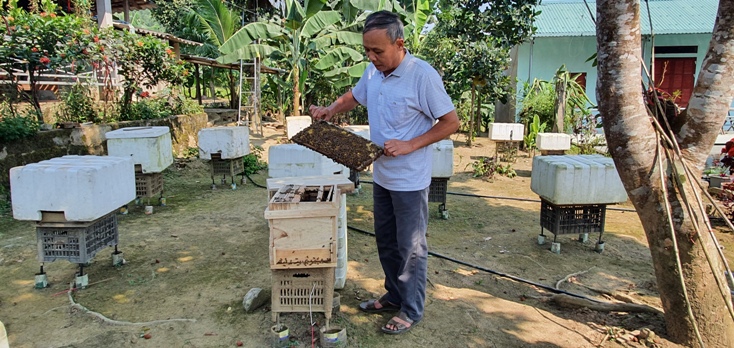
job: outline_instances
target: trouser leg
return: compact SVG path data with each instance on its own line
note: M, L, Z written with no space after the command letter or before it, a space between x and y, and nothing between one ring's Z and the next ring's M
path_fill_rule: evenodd
M375 222L378 250L386 277L385 284L386 288L391 295L399 294L402 309L412 320L420 320L423 315L427 274L427 250L426 234L428 219L428 189L407 192L391 191L376 187L375 200ZM387 208L391 208L390 212L386 212ZM386 197L390 198L388 203Z

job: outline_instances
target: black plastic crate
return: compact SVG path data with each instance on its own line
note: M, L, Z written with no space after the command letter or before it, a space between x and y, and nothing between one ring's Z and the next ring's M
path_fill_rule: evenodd
M574 205L555 205L541 198L540 224L542 228L547 230L555 235L579 233L577 234L596 232L603 233L604 229L606 208L606 204Z
M446 203L446 199L448 183L449 178L432 178L431 183L429 188L429 192L428 201L431 202L437 202Z
M151 174L136 173L135 177L136 189L136 197L141 198L149 198L163 193L163 175L160 173L149 173Z
M119 235L116 214L114 212L92 222L84 223L67 222L63 223L38 223L36 228L37 238L38 258L39 262L52 262L56 260L66 260L73 263L87 263L101 250L109 246L114 246L118 244Z

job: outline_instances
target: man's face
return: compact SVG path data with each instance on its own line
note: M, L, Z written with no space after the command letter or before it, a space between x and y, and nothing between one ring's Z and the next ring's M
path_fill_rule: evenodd
M386 29L374 29L363 34L363 44L367 57L374 66L380 71L387 75L396 69L402 60L404 51L404 39L398 38L395 42L391 42Z

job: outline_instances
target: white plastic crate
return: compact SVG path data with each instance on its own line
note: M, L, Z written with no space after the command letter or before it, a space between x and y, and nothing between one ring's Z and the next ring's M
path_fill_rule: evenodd
M217 127L203 128L198 132L199 146L199 158L210 161L212 154L220 154L220 159L234 159L242 157L249 154L249 129L246 127L237 126L233 127Z
M542 151L563 151L571 149L571 136L567 134L561 133L538 133L536 140L537 148Z
M290 139L297 133L311 125L312 121L311 116L290 116L286 118L286 124L287 138Z
M490 140L497 141L523 141L524 135L524 125L520 123L489 123L488 134Z
M268 151L268 166L269 176L273 178L306 176L341 175L349 178L349 169L318 153L303 146L296 144L281 144L271 146Z
M442 140L433 144L432 145L432 172L431 177L438 178L447 178L452 176L453 172L453 152L454 148L452 140Z
M370 129L368 125L351 125L343 127L344 128L364 138L370 140Z
M160 173L173 163L172 146L172 142L169 127L162 126L158 127L133 127L123 128L106 133L108 153L109 156L122 157L132 157L134 165L140 165L143 173Z
M553 204L559 205L580 204L610 204L623 202L627 201L627 195L612 159L599 155L563 155L559 156L534 156L531 178L531 190Z
M117 209L135 199L136 195L134 166L132 158L126 157L92 156L65 156L10 169L10 180L13 217L20 220L42 221L42 212L63 213L65 221L93 221Z

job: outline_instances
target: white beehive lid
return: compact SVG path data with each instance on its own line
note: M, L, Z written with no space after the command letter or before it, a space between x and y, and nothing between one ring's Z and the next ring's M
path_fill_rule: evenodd
M172 142L169 128L165 126L160 126L156 127L135 127L123 128L106 133L108 154L109 156L122 157L132 157L134 165L140 165L143 173L160 173L173 163Z
M556 151L565 150L569 150L571 147L571 136L567 134L561 133L538 133L536 140L537 148L540 150Z
M279 144L271 146L268 150L268 168L269 176L273 178L286 177L315 176L339 174L348 177L350 173L349 168L335 162L327 157L301 145L295 144Z
M558 205L585 204L609 204L625 202L627 199L627 195L612 159L599 155L564 155L560 156L534 156L531 177L531 190L551 203Z
M351 125L342 127L366 139L371 140L370 137L370 130L369 125Z
M432 145L432 171L431 178L447 178L452 176L453 172L453 152L454 148L452 140L442 140L433 144Z
M170 133L169 127L165 126L151 126L149 127L130 127L122 128L112 131L106 133L105 135L107 139L118 139L141 138L155 138Z
M286 134L288 139L290 139L302 130L308 127L312 124L312 120L310 116L290 116L285 118L286 120Z
M488 127L488 136L491 140L496 141L514 141L518 142L524 140L524 125L520 123L490 123Z
M242 157L249 154L249 128L240 126L231 127L222 126L201 129L198 134L199 157L210 161L212 154L219 154L221 159L234 159Z
M135 199L135 176L132 158L101 156L66 156L10 169L10 180L13 217L20 220L42 221L42 212L63 213L66 221L93 221L117 209Z

